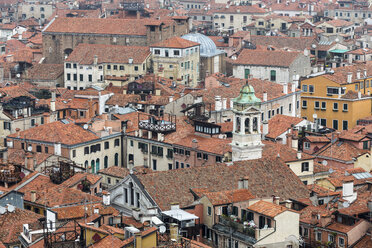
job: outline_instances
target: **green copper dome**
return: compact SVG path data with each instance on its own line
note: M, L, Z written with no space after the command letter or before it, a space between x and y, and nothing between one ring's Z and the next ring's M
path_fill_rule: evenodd
M241 94L237 97L233 99L234 105L236 104L239 105L256 105L261 103L261 100L255 96L255 92L253 87L250 85L246 84L241 88L240 93Z

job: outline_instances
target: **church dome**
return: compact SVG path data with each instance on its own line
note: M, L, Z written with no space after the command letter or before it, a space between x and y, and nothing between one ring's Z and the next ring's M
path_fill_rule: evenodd
M261 100L257 97L255 95L255 91L253 87L247 83L241 88L239 96L233 99L234 104L241 105L251 105L260 104L261 102Z
M183 36L181 37L184 39L190 40L191 41L196 42L200 44L200 56L203 57L212 57L219 54L223 53L223 51L217 49L217 48L214 42L208 37L202 34L198 33L190 33Z

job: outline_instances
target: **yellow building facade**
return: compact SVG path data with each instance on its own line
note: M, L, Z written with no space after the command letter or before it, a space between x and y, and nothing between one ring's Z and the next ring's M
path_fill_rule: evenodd
M349 66L338 68L332 73L328 73L318 76L309 78L301 81L301 87L302 91L301 96L302 117L312 121L317 121L320 125L339 130L347 130L352 128L357 124L357 120L371 115L371 98L370 94L372 90L372 75L367 75L367 70L361 70L360 66Z

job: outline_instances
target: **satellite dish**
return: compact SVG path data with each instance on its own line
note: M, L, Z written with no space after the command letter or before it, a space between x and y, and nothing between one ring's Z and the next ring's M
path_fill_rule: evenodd
M159 227L159 232L162 234L166 232L166 227L163 225Z
M20 78L20 74L19 73L15 75L17 76L15 77Z
M329 163L325 160L323 160L322 163L322 165L327 166L328 164ZM331 168L330 170L332 170ZM332 173L332 172L331 171L331 173Z
M333 173L334 171L331 167L329 170L329 173Z
M317 119L317 114L313 114L313 119Z
M30 153L32 150L32 146L30 144L27 149Z
M86 131L88 129L88 125L86 124L85 123L83 127Z

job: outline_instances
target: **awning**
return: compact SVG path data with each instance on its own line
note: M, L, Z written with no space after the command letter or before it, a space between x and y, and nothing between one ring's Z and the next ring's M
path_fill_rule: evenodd
M334 50L330 50L329 52L334 53L345 53L351 50L343 49L332 49Z
M175 219L179 221L185 221L189 220L198 219L199 217L193 214L187 212L181 209L173 209L171 210L162 212L162 214L166 215Z

